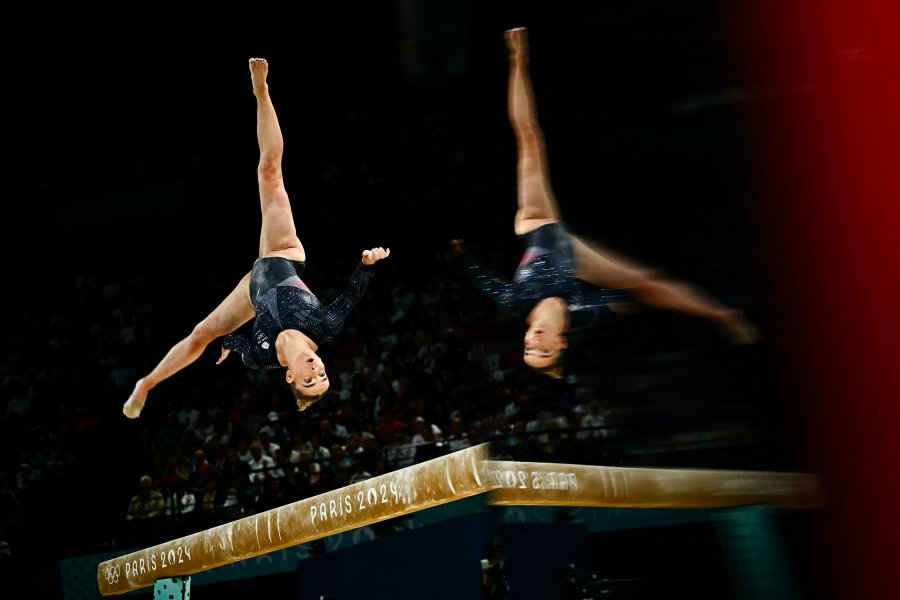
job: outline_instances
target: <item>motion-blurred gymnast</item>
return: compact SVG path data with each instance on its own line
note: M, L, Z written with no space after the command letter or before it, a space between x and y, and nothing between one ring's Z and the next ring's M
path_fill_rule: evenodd
M306 254L297 234L282 174L283 137L267 85L268 62L261 58L250 58L249 63L253 90L257 103L257 135L260 152L258 180L262 219L259 254L251 270L210 314L196 325L190 335L174 345L150 373L138 380L132 393L123 406L123 413L130 419L138 418L151 389L198 359L210 343L218 337L224 336L219 364L234 350L240 353L245 364L251 368L286 369L285 376L301 411L319 400L329 389L329 381L323 362L317 354L320 344L329 341L342 330L346 317L366 291L374 263L389 256L391 250L380 247L365 250L351 275L348 288L329 305L323 306L300 278L305 265ZM252 337L232 333L254 318Z
M526 28L516 28L504 32L509 55L508 114L517 142L517 187L518 207L513 227L525 250L511 283L490 276L467 254L462 240L452 240L453 252L466 258L476 285L492 297L502 310L524 315L528 326L524 339L524 362L541 373L558 379L563 374L562 355L568 344L567 336L574 318L580 323L595 323L601 311L631 312L634 301L650 306L707 319L718 324L733 343L753 343L760 337L756 327L747 321L741 311L724 306L684 282L673 280L655 270L615 257L571 234L560 220L559 211L551 185L543 135L537 120L536 105L529 72L529 48Z

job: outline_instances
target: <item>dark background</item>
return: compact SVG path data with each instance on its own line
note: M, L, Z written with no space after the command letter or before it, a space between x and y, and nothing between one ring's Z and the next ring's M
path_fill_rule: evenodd
M332 3L290 8L265 7L229 14L190 7L175 11L149 4L138 10L64 14L36 30L21 84L26 99L12 125L23 128L27 194L21 209L48 239L49 252L66 243L66 254L155 263L186 254L220 258L224 264L253 257L258 233L250 224L257 223L255 115L246 62L250 56L265 56L271 63L270 84L286 139L285 172L301 234L312 255L373 244L440 243L457 234L481 240L488 234L507 241L515 208L514 146L506 115L506 53L501 32L522 23L532 29L533 73L557 194L570 227L673 269L719 281L723 292L740 294L754 273L748 254L754 226L745 216L753 197L745 171L744 101L727 10L708 2L607 4L519 2L481 3L411 2L405 12L400 2ZM335 190L327 182L329 168L371 174L368 188ZM429 220L428 236L421 235L422 219Z

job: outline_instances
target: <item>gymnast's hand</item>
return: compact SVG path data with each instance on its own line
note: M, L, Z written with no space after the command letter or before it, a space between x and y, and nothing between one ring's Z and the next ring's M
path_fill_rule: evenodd
M361 262L365 265L371 265L380 260L387 258L390 254L390 248L386 249L381 247L376 247L362 252Z
M216 361L216 365L220 364L227 358L230 353L230 349L228 349L223 346L222 345L221 352L219 359Z
M451 251L453 254L460 255L466 252L465 244L463 239L455 239L451 241Z

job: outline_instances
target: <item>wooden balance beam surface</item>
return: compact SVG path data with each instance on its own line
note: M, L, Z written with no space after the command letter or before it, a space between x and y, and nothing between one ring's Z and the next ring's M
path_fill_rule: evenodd
M157 579L190 575L288 547L490 491L489 504L500 506L536 505L653 508L709 508L758 505L789 509L817 508L824 504L824 490L820 476L810 474L753 471L635 468L488 460L488 444L482 444L258 514L100 563L96 573L101 595L121 594L153 585Z
M688 469L632 468L488 460L487 472L492 488L490 504L505 506L538 505L649 508L713 508L756 504L785 509L804 509L821 507L824 503L824 491L821 478L813 474L778 472Z
M153 585L160 578L190 575L302 543L468 497L488 491L487 480L482 474L486 464L488 443L463 450L257 514L100 563L96 572L101 595L121 594Z

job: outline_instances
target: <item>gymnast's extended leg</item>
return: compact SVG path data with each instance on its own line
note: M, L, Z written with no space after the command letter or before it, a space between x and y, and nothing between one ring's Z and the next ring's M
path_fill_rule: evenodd
M249 61L254 95L257 101L257 136L260 154L257 172L262 220L259 253L260 257L279 256L297 261L305 261L305 251L297 235L289 198L285 188L282 170L282 160L284 143L279 123L268 89L267 79L268 73L268 62L262 58L251 58Z
M537 119L537 110L529 70L529 48L526 28L515 28L504 33L509 55L508 104L508 116L515 135L517 146L517 194L518 208L515 219L515 234L523 235L543 225L560 221L559 211L549 179L549 168L543 134Z

